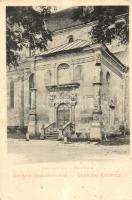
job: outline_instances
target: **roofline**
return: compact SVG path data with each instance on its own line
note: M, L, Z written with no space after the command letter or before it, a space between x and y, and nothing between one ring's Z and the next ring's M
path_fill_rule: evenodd
M48 57L56 55L58 55L66 53L75 52L80 51L78 50L85 48L83 47L77 47L77 48L65 50L62 50L60 51L47 54L40 55L36 55L35 58L38 58L36 57L41 58ZM86 47L89 45L85 46Z
M52 31L53 34L57 34L59 32L63 31L67 29L68 30L75 27L79 28L81 26L85 26L83 25L88 26L90 26L92 24L97 24L95 23L99 20L95 20L93 21L84 23L86 22L84 22L77 25L71 26L70 26L63 28ZM116 19L127 16L128 14L129 13L125 13L120 15L115 16L116 18Z
M106 46L102 46L102 49L107 53L105 54L109 55L109 57L113 58L111 59L117 62L117 65L118 63L123 71L127 71L128 69L129 68L125 66L113 53L109 51L109 50Z
M36 61L41 59L45 57L45 58L53 56L62 54L66 53L75 52L81 52L79 51L84 49L87 51L93 50L95 52L96 50L100 50L105 52L109 57L119 65L122 71L126 71L129 69L115 56L114 55L114 54L110 52L108 48L104 45L95 43L96 44L90 45L92 46L87 45L83 47L79 47L74 49L64 50L52 53L41 55L35 56L35 59ZM86 48L88 49L85 49Z
M96 24L97 20L94 21L85 23L81 23L77 25L70 26L60 29L58 29L54 31L51 32L54 34L56 34L62 31L67 30L74 28L79 28L83 26L91 26L92 24Z
M111 59L112 57L113 62L114 60L119 66L120 64L120 66L123 71L127 71L128 69L129 68L125 66L113 53L109 51L109 49L105 46L107 45L101 44L94 44L92 45L91 45L89 50L91 50L91 49L95 51L95 50L99 50L104 51ZM85 48L84 46L83 48Z

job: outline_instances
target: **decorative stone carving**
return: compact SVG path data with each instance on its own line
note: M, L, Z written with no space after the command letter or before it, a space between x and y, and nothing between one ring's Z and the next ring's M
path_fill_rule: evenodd
M73 93L71 95L71 101L73 101L77 102L77 94Z
M49 103L51 107L54 106L54 101L56 97L56 95L55 94L51 94L48 96L49 102Z
M69 106L76 105L77 101L77 94L75 93L70 93L67 91L61 91L59 92L53 93L52 95L52 92L49 96L49 102L50 106L53 106L58 107L56 106L62 103L65 103L71 105Z
M112 110L113 109L117 106L114 104L116 104L114 100L115 99L110 99L109 102L109 106Z
M24 72L24 80L28 80L30 75L32 74L29 72Z
M64 69L68 69L70 66L68 64L64 63L62 64L60 64L58 68L58 70Z
M99 64L100 66L101 62L102 56L100 51L97 51L96 54L96 64L98 65Z

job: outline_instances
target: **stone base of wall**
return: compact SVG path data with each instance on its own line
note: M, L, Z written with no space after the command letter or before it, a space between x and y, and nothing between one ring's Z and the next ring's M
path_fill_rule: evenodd
M22 127L24 126L8 126L7 129L7 138L20 139L25 139L27 130L27 126Z
M11 133L14 134L19 133L17 134L21 133L22 134L26 134L27 130L27 126L7 126L7 134Z

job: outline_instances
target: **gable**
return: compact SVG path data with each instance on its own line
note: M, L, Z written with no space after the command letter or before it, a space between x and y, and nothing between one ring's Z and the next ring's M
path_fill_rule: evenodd
M115 71L114 72L121 76L122 76L123 71L124 72L127 72L128 71L128 67L125 66L118 58L105 47L104 49L104 47L102 48L103 62L107 63L107 66L112 68L110 69Z

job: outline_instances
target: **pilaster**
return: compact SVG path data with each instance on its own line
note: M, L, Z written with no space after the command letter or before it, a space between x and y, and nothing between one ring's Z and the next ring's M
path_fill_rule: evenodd
M90 138L94 140L100 140L102 139L101 128L101 118L102 114L101 107L101 91L100 93L101 89L101 76L100 78L101 72L101 52L99 51L97 52L96 53L96 59L94 71L94 80L93 84L94 90L94 103L93 118L92 127L90 135Z
M19 79L19 93L20 91L19 96L19 111L20 123L20 127L24 127L24 72L23 71L19 71L18 73Z
M32 136L36 135L36 88L31 88L31 107L29 115L29 119L28 130L29 135Z

